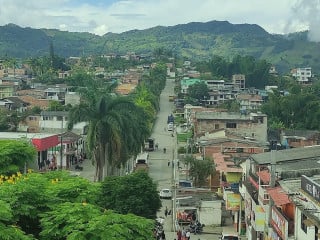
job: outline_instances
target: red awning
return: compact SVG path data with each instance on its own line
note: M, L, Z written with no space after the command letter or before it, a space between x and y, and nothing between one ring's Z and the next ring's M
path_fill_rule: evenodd
M58 145L59 143L58 135L55 135L51 136L43 138L33 138L32 141L33 145L36 147L37 151L43 151L52 147L54 147Z

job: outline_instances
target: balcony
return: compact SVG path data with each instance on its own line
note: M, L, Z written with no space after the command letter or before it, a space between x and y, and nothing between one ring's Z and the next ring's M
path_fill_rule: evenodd
M253 186L251 182L247 180L243 182L243 184L246 188L247 191L253 200L255 201L256 205L259 205L258 196L258 191L255 186Z

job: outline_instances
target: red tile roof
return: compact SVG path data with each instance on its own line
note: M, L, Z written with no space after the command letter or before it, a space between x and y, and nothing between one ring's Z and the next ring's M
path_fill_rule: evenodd
M286 193L281 187L274 187L276 188L271 188L267 189L267 191L270 197L274 202L275 205L278 206L284 205L290 203L290 201L287 194Z
M241 173L242 171L243 170L239 167L235 166L234 162L230 161L225 161L225 158L229 158L229 156L221 153L213 153L212 155L214 162L216 165L216 170L222 172L232 172Z

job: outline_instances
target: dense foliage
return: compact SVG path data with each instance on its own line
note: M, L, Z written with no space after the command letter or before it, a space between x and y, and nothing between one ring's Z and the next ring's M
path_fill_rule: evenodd
M0 239L67 239L124 239L151 239L152 235L153 221L131 214L117 214L113 210L117 211L117 209L110 208L106 209L97 205L98 199L102 194L100 185L79 177L69 175L69 173L61 171L54 171L43 174L33 173L29 173L25 175L19 174L7 178L1 175L0 192ZM140 201L145 200L145 197L150 197L148 203L153 197L152 192L145 192L141 195L135 195L135 201ZM120 180L113 182L116 184L110 187L111 190L120 192L118 187L122 188ZM126 199L131 197L124 186L122 196ZM144 183L136 181L136 187L142 189L146 186ZM156 204L160 201L158 196L158 199L154 199Z
M320 88L320 83L310 86L302 87L298 85L292 87L289 94L284 95L279 91L274 91L274 93L270 93L268 100L262 107L262 111L268 115L268 120L269 124L275 126L279 126L283 128L298 129L316 130L320 130L319 118L320 116L320 94L319 96Z
M253 57L249 56L243 56L237 55L230 61L228 61L224 58L220 56L213 56L209 61L197 63L197 69L201 72L210 72L213 79L224 79L227 81L231 81L232 75L237 74L244 74L246 81L246 88L253 87L259 89L265 89L263 88L271 82L271 77L269 71L271 64L264 60L258 60Z
M26 165L30 162L34 162L36 155L36 150L32 144L31 144L26 140L19 140L21 141L13 140L0 140L0 174L10 175L24 169L25 165Z
M123 176L114 177L110 177L106 178L102 184L102 190L99 199L100 206L107 209L112 209L116 212L122 214L126 214L130 213L147 218L154 219L158 210L159 210L161 206L161 202L158 195L157 186L145 171L139 171L132 174Z

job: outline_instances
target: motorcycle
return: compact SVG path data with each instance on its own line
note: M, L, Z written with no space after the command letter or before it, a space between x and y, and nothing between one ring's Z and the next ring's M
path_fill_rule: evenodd
M205 225L200 223L199 221L195 221L194 223L190 223L189 228L190 228L190 232L196 234L194 235L198 234L201 234L203 232L203 228Z

